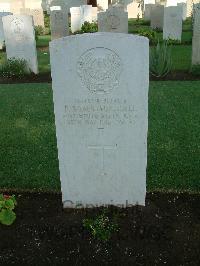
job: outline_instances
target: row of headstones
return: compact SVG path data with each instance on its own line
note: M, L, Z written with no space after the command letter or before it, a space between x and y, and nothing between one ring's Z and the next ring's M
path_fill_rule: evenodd
M182 7L180 6L175 6L165 7L161 5L152 5L150 11L150 20L151 28L154 29L158 29L163 30L163 39L167 40L168 39L177 40L181 41L182 31L183 11Z
M7 16L3 16L2 20L3 24L3 29L4 29L7 58L13 58L26 59L28 66L33 73L38 73L37 53L36 48L35 36L33 20L32 16L24 15L11 15L7 14ZM200 50L199 46L200 38L200 4L196 4L194 10L194 26L193 33L192 52L193 50L192 57L192 64L200 64ZM115 7L110 10L118 10L118 12L122 12L122 10ZM112 20L113 13L111 13L111 17L107 17ZM119 21L113 20L118 23ZM114 28L115 33L116 28ZM174 24L171 25L174 27Z
M94 21L98 21L98 32L115 32L128 33L128 16L127 12L125 12L123 8L119 6L111 6L104 12L99 12L97 15L97 9L92 7L91 5L83 5L79 7L70 7L71 19L71 29L72 33L81 30L81 27L85 21L90 22ZM69 35L69 28L68 15L65 10L64 10L59 6L53 6L50 11L51 33L52 40L57 38L64 37Z

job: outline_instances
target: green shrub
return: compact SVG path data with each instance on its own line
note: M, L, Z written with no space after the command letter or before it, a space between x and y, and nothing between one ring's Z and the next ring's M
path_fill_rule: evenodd
M15 221L16 217L16 215L13 210L17 204L14 194L13 196L11 196L0 194L0 223L4 225L10 225Z
M149 38L149 40L150 44L154 44L156 43L158 38L157 39L157 35L156 31L150 30L140 29L138 32L139 35L142 36Z
M192 65L191 70L190 72L194 75L196 76L200 76L200 64L194 64L196 65Z
M146 21L148 20L142 20L144 19L140 20L140 23L138 24L146 26L150 26L150 20Z
M14 78L16 77L21 78L27 74L31 72L30 71L25 60L13 58L11 59L7 59L9 60L4 61L0 67L0 76L4 78Z
M167 42L163 42L161 45L158 41L156 47L152 47L150 51L150 74L156 77L163 77L167 75L171 70L172 68L172 64L171 47L168 46Z
M41 26L36 26L34 27L35 31L35 40L38 41L38 36L44 35L45 33L45 29Z
M96 22L92 22L92 23L85 21L81 28L81 30L74 33L75 34L90 33L98 32L98 26Z
M38 36L46 34L45 33L45 29L41 26L35 26L34 29L35 27L35 32Z
M88 230L89 230L92 235L99 240L104 241L108 241L111 237L114 232L118 231L118 226L117 222L110 219L105 213L105 210L102 214L93 219L84 219L83 222L83 226Z

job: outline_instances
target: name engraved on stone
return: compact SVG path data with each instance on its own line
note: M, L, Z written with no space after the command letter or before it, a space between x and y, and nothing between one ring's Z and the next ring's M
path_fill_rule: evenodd
M66 104L64 112L64 120L67 125L85 125L87 126L92 125L98 127L102 127L118 125L122 126L123 125L129 125L134 123L135 115L135 111L133 105L128 104L127 100L117 99L112 99L114 98L109 99L105 98L106 99L102 99L96 98L98 99L89 99L81 100L77 99L73 104Z
M122 70L122 65L120 57L113 51L109 49L102 47L96 47L85 52L79 59L77 63L77 72L81 79L83 84L88 88L90 92L101 93L107 93L114 89L115 89L119 86L119 82Z

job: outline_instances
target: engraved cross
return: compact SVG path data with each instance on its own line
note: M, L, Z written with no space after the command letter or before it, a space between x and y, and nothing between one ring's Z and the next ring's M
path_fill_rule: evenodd
M113 145L91 145L87 147L90 149L101 150L101 166L102 164L101 175L103 176L107 175L105 168L105 154L106 150L110 150L115 149L117 148L117 144Z

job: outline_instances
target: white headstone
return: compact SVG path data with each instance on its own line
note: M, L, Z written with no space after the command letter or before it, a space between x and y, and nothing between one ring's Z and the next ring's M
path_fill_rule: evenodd
M108 8L108 0L97 0L97 5L98 11L106 11Z
M82 15L81 8L79 7L72 7L70 8L71 18L71 32L73 33L77 31L81 30L82 22Z
M151 11L154 6L154 4L146 4L145 6L144 17L145 22L146 21L150 21L151 19Z
M23 59L27 61L28 66L32 72L36 74L38 73L38 69L37 54L36 47L35 34L33 24L33 19L31 16L23 15L10 15L2 18L5 37L5 41L6 47L7 58L10 58Z
M76 207L77 202L86 207L90 204L94 206L110 204L114 205L121 204L136 204L145 205L146 185L147 145L148 111L149 57L149 43L147 38L134 35L111 33L93 33L66 37L50 42L50 47L53 87L54 110L55 114L57 142L59 157L59 164L62 192L62 199L65 207Z
M69 35L69 31L68 18L67 14L61 10L54 10L50 12L50 17L51 35L51 39L53 40L59 38L64 37L68 35Z
M177 6L181 7L182 11L182 19L185 20L186 20L187 16L187 4L185 3L178 3Z
M117 6L113 6L108 8L106 12L102 12L98 13L98 31L101 32L113 32L124 33L128 33L128 13L126 12L121 8Z
M194 20L193 31L192 48L192 64L195 65L197 64L200 65L200 4L195 4L194 9Z
M151 10L151 28L156 29L163 29L164 12L164 6L162 5L154 5Z
M182 31L182 8L179 6L172 6L170 7L165 7L164 12L164 20L163 35L163 39L167 40L168 39L177 40L181 41Z
M3 23L2 19L3 17L8 15L12 15L12 13L8 12L0 12L0 49L2 49L4 45L5 37L4 36Z
M92 21L92 5L82 5L81 7L80 5L81 11L81 16L82 24L86 21L91 23Z
M97 7L92 7L92 21L95 21L96 23L97 19Z

